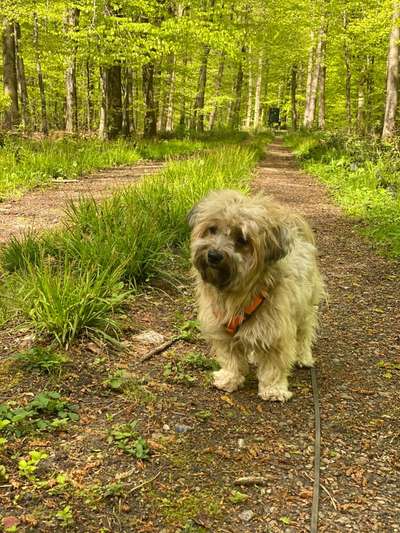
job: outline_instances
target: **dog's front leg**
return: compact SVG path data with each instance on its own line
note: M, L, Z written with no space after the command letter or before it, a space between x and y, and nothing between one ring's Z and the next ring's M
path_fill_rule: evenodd
M221 367L222 368L214 373L214 384L217 388L228 392L232 392L238 389L244 383L248 370L248 362L242 350L236 345L230 344L230 345L225 342L214 342L212 344L217 360Z
M257 354L257 371L259 391L259 396L264 400L285 402L292 397L292 393L288 388L288 377L291 367L290 361L292 358L287 356L280 348L273 348L267 353L261 353Z

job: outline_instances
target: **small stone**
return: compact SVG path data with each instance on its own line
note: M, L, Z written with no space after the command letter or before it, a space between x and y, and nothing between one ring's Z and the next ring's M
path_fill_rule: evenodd
M170 426L168 424L164 424L163 427L163 431L170 431Z
M193 429L192 427L184 424L177 424L175 427L175 431L178 433L185 433Z
M254 512L251 510L246 510L239 514L239 517L242 521L246 522L250 521L253 517L254 516Z
M165 339L164 336L157 332L152 330L147 330L133 337L133 340L146 344L153 345L158 345L163 343Z
M238 448L241 449L245 447L245 440L243 438L239 438L241 439L238 439Z

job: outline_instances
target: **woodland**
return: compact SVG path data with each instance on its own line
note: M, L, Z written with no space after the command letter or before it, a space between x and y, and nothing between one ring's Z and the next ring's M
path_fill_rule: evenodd
M0 529L7 531L46 531L168 533L246 533L287 532L398 531L400 491L399 421L400 219L400 139L398 123L400 2L393 0L0 0L2 56L0 63ZM281 405L259 399L251 373L241 390L226 394L214 388L212 372L219 368L200 334L190 268L188 211L211 190L228 188L271 195L306 217L314 230L329 303L321 305L320 329L314 350L316 369L294 369L290 381L294 399Z

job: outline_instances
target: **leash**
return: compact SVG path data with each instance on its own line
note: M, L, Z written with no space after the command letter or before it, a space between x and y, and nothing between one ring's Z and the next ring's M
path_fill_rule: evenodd
M314 407L315 429L314 454L314 477L313 494L311 514L311 533L317 533L318 529L319 496L320 494L320 466L321 444L321 437L320 414L319 399L318 390L317 375L315 367L311 367L311 375L313 394Z

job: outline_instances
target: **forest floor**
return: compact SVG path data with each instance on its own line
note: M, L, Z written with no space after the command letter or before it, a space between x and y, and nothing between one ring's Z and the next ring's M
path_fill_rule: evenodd
M64 431L27 435L12 442L12 454L4 454L5 475L0 483L0 514L4 525L16 525L16 531L59 531L164 533L181 532L245 533L309 531L313 483L314 417L310 371L303 369L294 371L290 383L295 395L286 405L267 403L258 398L255 377L249 378L244 389L230 395L212 388L207 346L196 334L142 363L139 359L162 340L140 337L140 333L154 331L167 339L189 326L195 314L191 283L182 274L174 287L161 284L135 298L127 312L130 326L124 332L125 351L117 351L93 342L78 343L69 352L70 363L50 377L21 369L8 357L33 342L29 334L9 329L0 333L0 344L7 349L0 371L1 401L13 400L21 405L42 390L56 390L78 407L80 421L69 423ZM269 146L267 158L259 165L253 188L273 195L309 219L317 235L321 266L329 292L329 304L322 309L320 335L315 347L320 397L322 435L321 490L319 532L400 532L400 330L400 264L377 255L370 242L359 235L357 222L349 220L330 200L324 187L298 169L290 152L278 140ZM28 478L18 460L34 449L47 454ZM139 434L150 444L149 458L139 461L132 452ZM246 475L265 477L263 486L237 486L235 480ZM136 429L125 424L137 420Z

